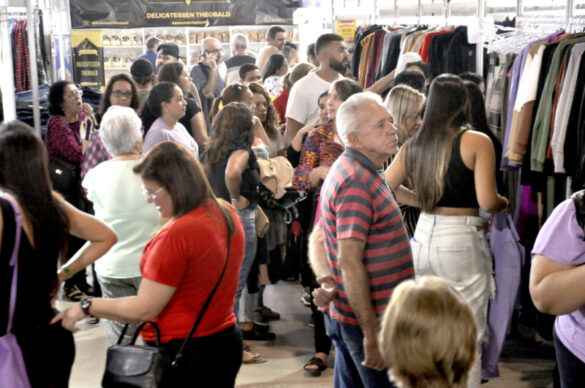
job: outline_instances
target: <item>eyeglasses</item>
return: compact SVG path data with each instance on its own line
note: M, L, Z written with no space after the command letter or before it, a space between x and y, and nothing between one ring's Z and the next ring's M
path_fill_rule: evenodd
M148 200L154 201L159 193L164 189L164 187L160 187L160 188L153 192L146 188L147 187L142 186L142 192L143 194L146 198Z
M77 92L73 92L69 94L64 96L65 99L74 99L78 97L82 97L83 95L83 91L79 90L75 91Z
M119 98L131 98L133 94L132 91L128 91L114 90L111 94Z

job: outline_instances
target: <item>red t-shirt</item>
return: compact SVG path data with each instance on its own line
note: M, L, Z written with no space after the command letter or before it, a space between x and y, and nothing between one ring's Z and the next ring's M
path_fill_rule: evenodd
M224 219L219 209L211 201L207 201L191 212L171 222L161 229L145 247L140 264L142 276L150 280L176 288L175 292L159 316L154 320L160 329L162 343L175 339L184 339L188 334L210 293L218 280L225 262L227 251L227 231ZM236 233L232 236L229 261L225 274L208 308L193 337L207 336L233 326L237 322L233 311L241 264L243 260L245 243L243 227L236 212L230 209L236 225ZM155 341L154 330L148 324L140 333L146 341Z
M280 124L284 124L286 121L286 108L289 96L289 90L285 88L284 87L280 95L273 100L273 104L275 108L279 115L280 120Z

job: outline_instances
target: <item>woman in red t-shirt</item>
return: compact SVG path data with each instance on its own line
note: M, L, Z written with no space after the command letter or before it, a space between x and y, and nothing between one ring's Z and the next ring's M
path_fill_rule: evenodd
M62 319L64 328L75 331L75 323L89 314L123 322L136 322L152 320L159 325L163 351L173 357L187 336L205 301L220 277L227 256L228 230L231 234L230 254L224 276L196 331L186 345L179 367L166 370L163 375L161 385L170 387L199 385L206 386L233 387L242 361L242 338L233 312L239 273L244 254L244 231L235 211L224 201L216 199L202 169L190 152L181 145L171 142L163 142L154 147L135 167L134 171L141 176L147 201L154 204L162 217L170 220L145 247L140 264L143 278L137 296L112 299L84 299L85 309L79 303L57 316L54 321ZM140 333L147 343L155 340L154 331L148 326Z

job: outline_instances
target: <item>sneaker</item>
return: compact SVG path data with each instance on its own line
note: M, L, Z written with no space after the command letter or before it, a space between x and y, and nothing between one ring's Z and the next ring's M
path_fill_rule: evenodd
M311 300L310 289L309 287L305 287L302 294L300 299L301 303L307 307L310 307L311 305Z
M315 317L311 316L310 320L308 324L308 325L310 328L314 328L315 327L314 318Z

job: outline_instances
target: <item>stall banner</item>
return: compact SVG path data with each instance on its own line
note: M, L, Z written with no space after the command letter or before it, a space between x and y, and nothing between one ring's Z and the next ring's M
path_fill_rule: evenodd
M83 86L87 86L93 88L100 88L104 86L103 53L103 49L102 32L98 30L71 30L71 39L73 55L73 69L74 81Z
M337 33L343 37L346 43L353 43L356 30L356 19L352 20L337 20Z
M131 0L69 0L72 28L129 28L175 26L182 26L203 27L213 25L245 25L268 24L292 24L292 15L294 10L303 4L297 0Z

